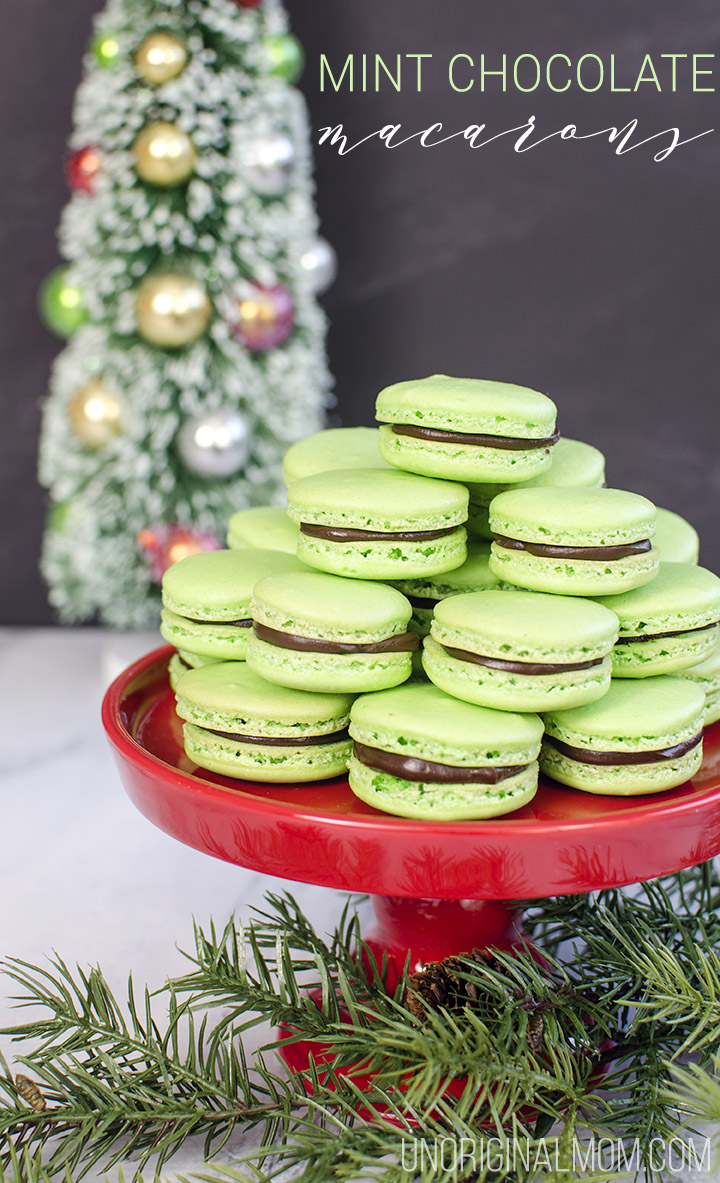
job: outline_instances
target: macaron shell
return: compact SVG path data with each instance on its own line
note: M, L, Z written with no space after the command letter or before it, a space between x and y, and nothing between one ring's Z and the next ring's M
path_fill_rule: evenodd
M216 621L206 623L194 621L163 608L161 613L160 632L164 639L175 647L202 657L219 661L245 661L247 638L251 628L236 625L230 622L225 623ZM243 611L247 613L247 606Z
M521 588L559 595L596 596L616 594L642 586L654 579L659 566L659 552L655 549L619 559L601 561L577 559L562 559L532 555L528 552L501 547L494 541L491 547L490 568L500 580Z
M449 534L430 540L416 541L392 539L385 541L331 541L301 533L298 548L298 558L310 567L347 578L374 579L394 581L403 578L413 578L431 574L439 574L460 566L467 559L466 532L464 527L459 527Z
M227 544L230 549L264 549L283 552L295 555L297 547L298 526L288 517L286 509L279 507L256 507L240 511L232 515L228 523Z
M288 514L295 522L392 533L444 529L463 524L467 518L468 492L465 486L455 482L420 478L410 473L389 469L351 469L321 473L294 482L288 492ZM309 537L301 535L301 542Z
M631 765L602 766L579 763L553 747L551 743L544 741L540 757L540 768L544 774L566 785L592 793L603 795L631 796L660 792L684 783L695 775L702 762L702 744L677 760Z
M349 741L303 746L281 746L244 743L215 735L196 725L186 723L183 730L186 755L201 767L232 778L271 783L302 783L335 777L345 773L351 749Z
M651 751L669 748L694 737L703 727L704 695L701 689L687 680L663 675L643 680L613 680L607 695L591 705L549 713L545 717L546 731L574 747L604 751Z
M523 450L505 449L461 443L454 440L433 440L395 433L391 426L382 426L380 430L380 450L383 457L398 468L415 474L461 481L524 481L548 468L551 456L551 448L532 448Z
M162 599L164 607L176 615L204 621L230 621L245 618L254 585L260 579L273 574L290 571L300 572L305 569L294 555L270 549L249 549L245 550L222 550L191 555L174 564L165 572L162 582Z
M188 671L177 686L177 711L181 717L203 728L263 737L278 737L313 736L331 734L347 727L352 697L344 694L313 694L272 684L258 675L245 663L223 662Z
M700 542L698 533L692 525L677 513L658 507L656 530L654 543L660 552L662 561L692 564L698 564Z
M535 760L520 773L493 786L471 785L453 785L408 781L371 769L361 763L355 756L350 756L348 778L351 789L360 799L382 811L408 818L438 821L452 821L489 818L517 810L532 800L537 790L538 778L538 766Z
M255 585L250 611L253 620L276 630L322 640L363 644L376 642L407 631L411 610L408 600L396 589L377 582L343 579L337 576L306 569L303 573L282 574L264 579Z
M396 686L406 681L412 673L412 652L342 654L291 650L263 641L251 629L247 645L247 661L253 670L267 680L276 684L303 690L357 694Z
M350 428L331 428L314 434L292 445L285 455L283 461L283 468L286 484L322 472L346 468L386 468L387 464L380 454L378 444L378 429L361 426Z
M455 766L506 766L527 764L536 759L543 732L542 722L536 715L501 713L457 701L430 684L412 683L396 689L359 697L352 705L350 731L352 737L360 743L389 752Z
M600 663L588 669L537 675L518 674L473 663L450 656L431 635L423 641L423 663L426 674L435 685L446 693L468 702L502 711L525 712L543 711L577 706L597 700L605 694L610 684L612 664L609 656Z
M546 438L554 432L557 413L555 405L547 396L533 389L510 383L437 374L425 378L399 382L383 389L376 399L376 416L381 422L407 424L447 430L520 438Z
M184 651L176 651L171 657L168 664L168 679L172 690L175 691L178 680L184 674L191 668L195 668L213 661L215 659L207 658L182 650Z
M494 534L522 541L563 546L611 546L651 539L655 531L656 513L654 505L644 497L624 490L592 488L545 487L541 488L515 489L502 493L492 501L490 508L490 525Z
M558 597L512 589L470 593L444 599L435 606L432 635L439 644L489 657L530 663L565 664L594 660L609 655L618 634L618 623L614 612L604 606L582 598L570 596Z

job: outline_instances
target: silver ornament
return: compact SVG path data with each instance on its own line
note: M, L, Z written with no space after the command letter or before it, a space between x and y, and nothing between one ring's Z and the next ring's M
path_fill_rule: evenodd
M294 145L288 136L279 132L276 132L257 137L247 143L242 154L242 160L249 183L256 192L264 196L278 196L286 192L290 182L295 156Z
M229 409L188 419L179 430L176 442L177 450L185 466L198 476L221 478L236 474L247 461L250 449L250 432L247 420L239 413Z
M337 256L332 246L324 238L318 237L311 247L301 256L300 265L309 277L312 291L316 294L321 294L331 286L337 275L338 267Z

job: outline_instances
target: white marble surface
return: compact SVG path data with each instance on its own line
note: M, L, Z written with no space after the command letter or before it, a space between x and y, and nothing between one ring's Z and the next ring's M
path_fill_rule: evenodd
M100 722L100 703L106 684L131 660L162 642L156 634L121 635L98 630L0 630L0 716L2 720L0 859L0 957L14 956L38 965L54 949L70 964L99 965L120 997L125 996L128 971L132 970L137 984L155 987L188 967L179 949L192 947L192 917L205 924L212 916L222 927L233 910L245 919L269 890L291 889L310 919L323 930L332 927L345 899L340 893L265 876L221 862L179 844L145 820L125 796ZM8 999L13 987L0 977L0 1027L17 1021ZM200 1165L200 1148L191 1148L173 1161L173 1168L187 1170ZM4 1038L0 1045L10 1060L13 1050ZM242 1147L237 1137L223 1159Z
M232 910L245 919L268 891L291 890L313 923L323 931L332 928L346 898L338 892L266 876L217 861L181 845L152 826L132 806L123 791L100 722L100 702L106 685L126 664L160 643L157 634L114 634L99 630L0 630L0 716L2 720L0 860L0 957L14 956L38 965L54 949L70 964L99 965L117 994L124 998L128 972L132 970L137 984L156 987L188 966L179 950L192 947L192 916L204 924L212 917L223 926ZM201 1168L201 1144L184 1147L164 1177ZM0 977L0 1027L16 1021L8 996L13 988ZM245 1148L242 1136L235 1136L217 1162L228 1162ZM0 1047L11 1061L12 1050L7 1040L0 1038ZM94 1183L109 1176L95 1172L85 1178ZM680 1172L672 1177L690 1181L692 1173ZM719 1170L707 1177L720 1183Z

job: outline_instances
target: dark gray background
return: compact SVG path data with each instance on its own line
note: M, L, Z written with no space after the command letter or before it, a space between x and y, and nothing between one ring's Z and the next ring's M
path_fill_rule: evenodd
M337 418L347 425L371 421L375 393L387 382L437 371L521 382L548 392L558 402L563 433L593 441L607 453L609 483L635 489L686 515L702 531L704 564L720 569L715 507L720 489L718 387L718 131L655 165L650 146L618 158L605 142L553 143L517 156L506 139L474 153L458 142L426 151L413 144L390 152L377 142L341 159L328 147L317 150L318 203L324 231L341 255L340 278L325 300L332 322L329 344L338 397ZM494 132L522 123L533 113L546 134L571 122L590 132L637 117L644 135L678 124L686 137L716 125L717 96L692 93L684 83L677 93L598 94L452 94L443 65L456 52L497 54L616 53L619 77L638 68L644 53L717 52L720 14L715 0L615 0L578 5L576 0L367 0L297 1L289 6L294 29L305 45L309 65L303 80L314 128L343 121L354 139L390 122L402 122L408 133L441 119L449 131L485 121ZM5 166L0 195L1 274L0 507L4 557L0 579L0 623L41 623L53 619L36 569L45 500L34 479L39 410L57 343L36 321L35 291L56 262L55 229L67 192L61 170L74 90L96 0L5 0L0 55L0 136ZM318 93L318 54L340 61L348 53L434 53L423 93Z

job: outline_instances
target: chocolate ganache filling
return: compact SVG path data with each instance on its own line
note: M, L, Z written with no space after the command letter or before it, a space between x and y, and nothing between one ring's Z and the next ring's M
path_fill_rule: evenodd
M443 645L442 647L448 655L459 660L470 662L506 672L533 675L560 673L586 669L602 664L605 658L601 657L580 662L568 663L545 663L525 662L495 658L477 654L472 652Z
M511 766L489 766L461 767L432 762L417 758L392 753L356 742L353 747L354 755L363 765L398 778L416 782L426 781L447 784L465 784L472 783L493 785L518 774L529 765Z
M648 634L644 634L631 636L625 636L621 635L618 639L617 644L622 645L629 643L633 643L658 640L680 636L684 636L688 634L712 631L717 628L717 623L713 623L709 625L699 626L694 628Z
M663 749L651 751L614 751L592 750L574 747L555 737L546 734L545 741L565 755L579 763L602 766L615 765L637 765L675 760L689 753L702 742L702 733L676 745Z
M560 433L556 431L553 435L541 439L512 437L460 432L413 425L393 424L392 429L394 433L433 441L455 443L484 447L491 447L503 450L532 450L551 447L560 439Z
M349 741L349 731L345 729L332 733L319 735L303 735L295 737L260 737L208 728L201 729L219 737L249 744L275 746L282 747L311 746Z
M415 633L409 632L392 636L376 642L360 643L332 641L293 634L271 628L255 621L254 632L258 638L282 648L301 651L348 654L359 653L411 652L419 648L419 639Z
M184 617L184 619L191 623L212 625L220 627L227 627L250 628L252 625L252 618L246 618L229 621L219 620L211 620L198 618Z
M650 539L609 546L563 546L525 541L494 534L494 542L502 548L524 551L539 557L561 558L586 560L605 561L629 557L653 550Z
M309 536L332 541L418 541L433 540L453 533L459 528L459 524L439 529L412 531L380 531L328 526L306 523L300 523L300 531Z

